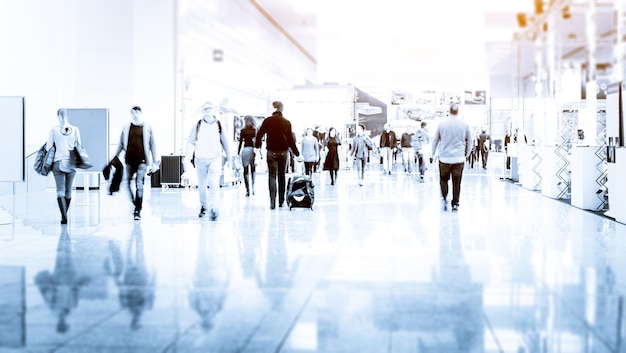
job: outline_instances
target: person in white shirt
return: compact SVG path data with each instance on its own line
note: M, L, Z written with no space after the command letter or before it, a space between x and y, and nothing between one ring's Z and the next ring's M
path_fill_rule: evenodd
M320 156L320 148L319 144L318 139L313 136L313 131L311 128L307 128L304 136L301 143L301 155L303 159L305 168L305 175L312 176L314 164L319 160Z
M222 127L217 116L221 113L218 107L206 101L199 109L199 114L203 117L192 128L189 135L186 156L186 160L192 161L196 169L198 180L198 188L201 207L198 217L203 218L210 212L210 220L217 220L219 215L218 210L220 181L223 163L222 150L226 155L226 164L223 168L230 168L230 163L231 157L226 133Z
M81 143L80 132L78 128L69 123L67 109L58 109L57 114L59 124L51 128L46 145L46 150L49 151L53 146L55 147L54 162L52 168L56 186L57 201L61 215L61 224L68 224L67 214L71 200L73 183L76 173L76 167L72 161L71 154L76 145Z
M459 115L459 108L458 104L454 103L450 107L450 116L442 120L437 127L433 139L431 156L438 156L439 161L440 179L440 183L443 209L447 211L448 180L452 177L452 212L458 212L461 184L462 177L465 160L470 154L474 145L472 134L468 123L462 120Z

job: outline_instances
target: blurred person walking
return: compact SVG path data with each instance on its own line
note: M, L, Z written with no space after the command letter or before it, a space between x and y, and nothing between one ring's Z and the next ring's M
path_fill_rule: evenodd
M312 177L314 166L319 159L320 153L320 149L319 142L317 138L313 136L313 131L311 128L307 128L304 136L301 143L301 152L304 163L304 174Z
M353 139L352 148L352 152L351 154L355 161L358 177L359 182L359 186L363 186L365 166L366 164L369 152L372 148L373 144L369 137L365 135L365 127L362 125L358 125L355 138Z
M462 120L459 115L459 108L458 104L454 103L450 107L450 116L442 120L437 127L433 139L431 156L438 156L439 161L440 183L443 209L447 210L448 182L452 177L452 212L458 212L462 175L466 159L470 154L474 145L472 134L468 123Z
M261 125L257 134L255 143L256 148L260 148L264 136L267 135L266 145L267 149L268 179L268 184L270 196L270 209L275 209L276 205L276 198L278 193L279 208L283 206L285 198L285 176L287 165L288 150L291 149L296 156L300 155L294 139L290 121L282 116L283 105L281 101L276 101L271 104L276 109L271 116L266 118Z
M414 136L413 128L408 127L406 131L401 135L401 143L402 157L404 169L404 173L412 173L413 166L413 162L415 157L415 152L412 144L413 134Z
M250 197L250 191L254 196L255 170L255 154L254 147L257 131L255 124L254 117L248 114L244 119L244 127L240 130L238 153L241 157L242 165L244 173L244 182L246 189L246 197Z
M426 121L422 121L420 127L416 132L413 137L412 144L416 154L419 172L419 177L420 182L424 183L424 174L427 169L426 164L426 158L424 154L424 150L431 141Z
M478 137L478 147L480 154L483 169L487 169L487 165L489 150L490 150L491 140L490 135L486 133L486 128L483 127Z
M120 137L117 150L112 159L117 158L124 149L125 152L125 158L127 182L130 198L134 206L133 216L135 220L140 220L144 193L144 181L146 174L153 172L158 170L158 160L154 135L152 128L144 121L141 108L138 106L131 107L131 122L123 127ZM135 191L132 190L132 180L135 176Z
M336 181L338 176L339 164L339 159L338 148L341 144L341 140L337 134L337 130L333 127L331 127L328 132L328 136L326 140L325 145L327 149L326 157L323 166L323 170L328 170L330 177L331 181L331 185L334 185Z
M59 124L54 126L50 129L46 146L48 152L54 145L55 151L52 168L53 175L55 180L57 201L61 216L60 224L67 224L68 220L67 215L71 201L73 184L76 173L76 167L73 162L71 154L75 147L81 143L80 131L77 127L70 124L68 118L68 114L66 109L58 109L57 114Z
M217 117L221 113L220 108L206 101L199 109L198 113L201 117L197 124L192 127L189 135L185 159L190 161L196 169L198 181L198 190L201 207L198 217L203 219L210 211L210 221L216 221L219 215L218 207L220 194L219 190L220 186L220 178L222 174L222 168L231 168L231 157L226 133ZM222 151L224 151L226 158L226 164L223 163Z
M397 138L395 132L391 128L390 123L384 123L384 130L381 135L379 145L383 159L383 170L384 174L391 174L393 167L393 160L394 152L397 148Z

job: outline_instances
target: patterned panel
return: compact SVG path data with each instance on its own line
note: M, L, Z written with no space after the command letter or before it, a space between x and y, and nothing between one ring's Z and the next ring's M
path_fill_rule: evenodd
M533 180L534 184L531 190L540 190L542 181L541 172L541 166L542 160L539 147L535 145L531 146L532 160L532 164Z
M559 158L558 163L559 168L556 174L558 181L559 192L557 199L571 199L571 179L570 160L572 149L572 144L577 138L578 111L563 111L560 129L561 133L560 140L555 152Z
M607 147L606 113L605 111L598 113L598 129L602 128L596 138L596 142L599 146L595 154L599 158L595 168L600 172L599 177L595 179L598 186L598 191L595 195L600 199L601 203L600 205L595 211L604 211L608 210L609 203L608 198L608 190L607 179L608 169L606 157Z
M555 199L569 199L571 190L570 189L570 172L569 167L570 163L569 159L571 147L571 142L570 144L562 134L561 140L554 153L559 157L557 161L558 169L556 173L557 179L559 180L558 185L559 192Z

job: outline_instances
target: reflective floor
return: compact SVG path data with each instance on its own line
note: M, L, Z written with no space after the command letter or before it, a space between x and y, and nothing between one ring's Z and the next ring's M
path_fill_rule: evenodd
M376 167L366 173L365 186L358 186L355 171L342 170L334 187L325 173L315 174L315 210L279 208L269 210L266 173L258 174L256 195L246 198L244 186L221 188L222 204L218 221L197 218L199 207L197 189L155 187L146 192L142 221L133 221L129 197L124 191L109 197L105 189L74 193L68 227L61 227L53 189L14 199L12 209L0 211L0 352L492 352L625 352L623 306L626 277L626 226L525 189L506 180L498 157L492 159L488 170L465 168L459 213L441 211L438 177L432 165L423 184L403 172L399 164L393 175L383 175Z

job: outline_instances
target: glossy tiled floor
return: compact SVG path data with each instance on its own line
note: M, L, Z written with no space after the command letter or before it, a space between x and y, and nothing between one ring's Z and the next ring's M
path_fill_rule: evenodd
M499 158L493 157L489 170L465 169L459 214L441 211L437 175L431 166L424 184L399 171L388 177L377 170L368 171L365 185L359 188L354 171L340 171L338 185L330 186L326 174L314 174L316 197L314 209L269 209L265 174L258 174L257 194L246 199L243 186L221 189L223 204L218 222L198 219L197 190L152 188L147 192L142 221L133 221L127 193L107 195L104 190L75 191L68 228L61 228L53 189L13 199L13 210L2 210L0 230L0 352L449 352L623 352L623 296L626 290L626 226L501 180L503 173Z

